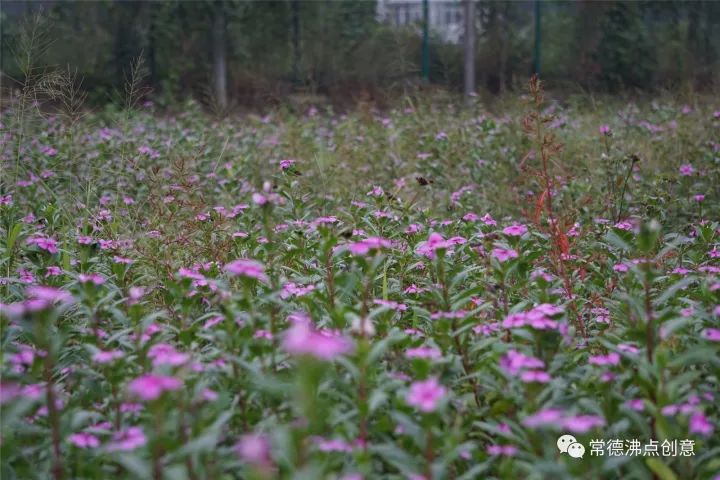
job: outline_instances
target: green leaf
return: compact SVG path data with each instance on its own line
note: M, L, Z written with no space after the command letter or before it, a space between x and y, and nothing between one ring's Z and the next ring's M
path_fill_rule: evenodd
M650 252L655 246L660 235L661 229L660 223L655 220L651 220L641 225L640 232L637 238L637 247L641 252L646 253Z
M373 345L368 356L368 363L371 364L378 360L387 349L393 344L399 341L403 338L403 334L396 330L389 333L389 335Z
M16 223L9 229L7 239L6 246L8 254L13 250L16 241L21 229L21 223Z
M616 248L623 251L628 252L632 250L632 247L624 240L613 231L611 230L606 233L605 238L607 242Z
M214 449L217 444L222 428L229 420L232 416L234 409L230 409L219 416L200 436L189 441L172 456L180 456L180 457L197 453L210 451Z
M125 468L125 469L136 477L144 479L151 478L151 471L149 463L138 456L134 454L120 454L117 458L118 463Z
M647 458L646 461L647 466L662 480L677 480L677 476L675 474L663 461L658 458Z
M684 277L676 282L668 288L664 290L662 294L655 299L655 305L661 306L665 306L666 302L672 298L673 298L676 293L692 283L693 283L694 279L690 277Z

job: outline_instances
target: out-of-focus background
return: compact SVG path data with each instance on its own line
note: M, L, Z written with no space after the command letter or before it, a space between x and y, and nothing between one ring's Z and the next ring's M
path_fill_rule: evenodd
M3 87L9 87L24 74L21 63L32 53L33 68L70 65L82 79L88 102L99 104L111 100L141 58L142 86L152 88L154 102L166 107L190 97L226 108L273 105L307 95L342 105L368 100L381 103L417 87L492 96L514 89L532 73L539 71L548 84L564 91L655 91L664 89L713 90L720 77L720 2L672 1L463 1L459 0L269 1L11 1L2 1L2 57Z

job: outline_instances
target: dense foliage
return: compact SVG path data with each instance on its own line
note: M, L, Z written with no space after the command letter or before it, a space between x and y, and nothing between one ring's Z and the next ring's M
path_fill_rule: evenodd
M33 13L45 7L41 32L47 44L41 64L48 66L70 64L78 68L93 101L103 104L122 83L129 64L142 53L148 62L148 82L160 95L155 99L168 105L189 94L211 104L213 15L220 14L225 28L229 95L235 104L261 106L284 99L291 93L325 94L338 101L372 96L380 98L418 83L421 67L421 28L417 21L399 25L377 19L375 1L323 1L281 0L254 2L235 0L161 1L112 1L78 2L63 0L28 2L5 0L2 6L2 72L14 78L22 78L14 57L18 53L24 58L23 32ZM711 1L541 1L540 72L555 85L599 89L657 89L674 86L707 90L717 86L720 70L720 3ZM479 91L503 92L531 73L535 44L534 1L485 1L477 2L477 30L476 67ZM429 43L430 83L460 91L463 77L461 45L445 43L440 32L432 30Z
M614 478L711 479L720 471L718 388L720 369L720 111L707 98L596 105L582 99L564 104L545 100L535 81L523 102L507 101L496 115L477 105L465 109L439 98L383 112L368 110L339 115L312 108L301 116L275 111L263 116L212 120L191 104L178 116L157 115L148 101L139 110L41 116L29 107L3 111L0 251L2 314L1 474L3 479L404 478ZM592 440L657 441L659 456L591 454ZM556 439L570 433L587 449L581 460L559 452ZM685 446L670 456L664 445L675 440Z

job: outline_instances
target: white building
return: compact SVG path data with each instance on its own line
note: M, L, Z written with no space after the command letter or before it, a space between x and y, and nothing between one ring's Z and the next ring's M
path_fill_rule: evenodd
M428 0L429 26L432 32L440 36L446 43L460 43L463 31L463 7L460 0ZM423 0L377 0L377 12L379 20L397 26L402 26L422 23L423 15Z

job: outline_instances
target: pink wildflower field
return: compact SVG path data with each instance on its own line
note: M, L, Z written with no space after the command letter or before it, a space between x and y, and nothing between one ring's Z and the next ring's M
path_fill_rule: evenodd
M8 107L1 117L0 243L1 443L2 479L407 479L548 478L719 479L720 469L720 105L717 100L612 102L598 107L552 99L534 79L526 93L499 112L476 104L467 108L442 98L359 112L269 110L268 114L216 119L192 104L179 113L160 112L147 101L125 112L94 112L77 119L53 113L23 119ZM581 459L560 451L556 440L567 434L586 449ZM657 455L629 450L633 440L658 446Z

